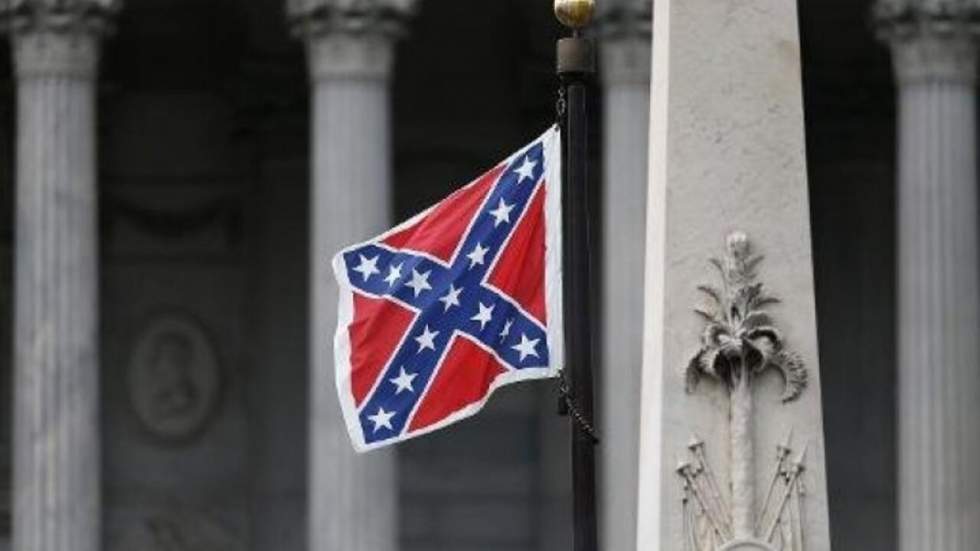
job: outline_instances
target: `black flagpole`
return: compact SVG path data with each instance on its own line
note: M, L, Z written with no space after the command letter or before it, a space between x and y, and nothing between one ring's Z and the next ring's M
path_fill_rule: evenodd
M593 0L555 0L555 12L560 21L573 30L573 37L559 39L557 47L557 71L562 87L559 110L563 112L562 138L565 155L563 169L564 299L565 371L570 377L568 386L563 386L563 399L572 422L572 444L574 536L574 551L598 551L597 525L595 447L598 441L593 426L594 413L591 281L588 199L589 120L587 107L589 88L595 72L595 55L592 41L580 35L580 29L588 24L592 17Z

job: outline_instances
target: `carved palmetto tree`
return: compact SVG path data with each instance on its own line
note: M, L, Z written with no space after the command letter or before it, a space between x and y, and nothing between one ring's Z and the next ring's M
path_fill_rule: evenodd
M753 255L745 233L735 232L727 238L727 256L723 259L709 259L722 275L723 288L719 289L710 285L699 285L698 289L711 298L712 306L695 308L695 312L707 321L701 336L701 347L688 364L686 374L688 392L692 392L703 376L712 377L734 389L740 382L771 368L778 370L785 380L784 402L791 401L800 395L807 382L806 371L798 355L785 349L781 333L773 326L772 319L763 308L780 301L766 293L761 282L752 283L756 277L755 269L762 259L762 255Z
M779 301L767 294L761 283L755 281L755 270L763 257L754 255L745 233L738 232L728 235L724 259L710 259L721 275L722 288L702 284L698 287L710 300L710 306L697 308L696 312L707 322L701 336L701 346L686 367L686 384L688 392L692 392L703 378L713 379L727 386L730 394L731 422L731 482L732 488L731 519L735 538L749 540L756 537L752 424L752 401L751 384L754 378L769 369L777 370L786 382L782 400L786 403L797 398L806 386L807 374L801 358L784 347L783 337L764 308Z

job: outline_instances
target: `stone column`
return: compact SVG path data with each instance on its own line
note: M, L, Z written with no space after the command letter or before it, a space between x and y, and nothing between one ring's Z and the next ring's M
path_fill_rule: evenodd
M648 166L647 148L649 132L652 0L622 0L600 4L608 9L600 14L599 27L601 35L601 80L604 102L604 123L603 310L603 335L601 380L602 404L601 418L604 441L601 447L601 547L608 551L624 551L635 549L638 437L643 314L642 307L646 189Z
M96 92L99 39L118 3L110 0L27 0L5 3L0 11L11 36L17 91L17 107L15 288L14 465L13 548L23 551L97 551L101 548L98 314L98 271L96 133Z
M314 551L392 551L397 548L397 486L395 452L382 450L356 456L343 421L335 387L332 342L336 326L337 290L330 266L332 256L343 247L382 232L390 223L391 150L390 137L390 83L395 39L412 3L398 0L373 0L357 3L341 0L290 0L289 14L297 34L306 41L311 89L311 211L310 410L310 473L309 548Z
M891 46L898 91L897 271L898 275L898 463L899 541L902 550L966 551L980 548L980 476L974 464L980 456L980 434L976 424L980 416L980 271L978 262L976 101L977 61L976 35L980 1L943 1L915 3L882 0L875 8L880 35Z

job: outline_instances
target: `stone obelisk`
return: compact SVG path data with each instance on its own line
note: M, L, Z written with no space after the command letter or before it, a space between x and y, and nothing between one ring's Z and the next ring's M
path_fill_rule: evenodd
M806 174L797 6L795 1L658 0L655 4L646 265L646 284L637 548L688 551L825 551L830 547Z

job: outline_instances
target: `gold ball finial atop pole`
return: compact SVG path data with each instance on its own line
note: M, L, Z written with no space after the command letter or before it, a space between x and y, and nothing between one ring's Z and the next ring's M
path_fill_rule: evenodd
M557 18L562 24L574 30L580 29L588 25L592 20L595 8L595 0L555 0L554 5L554 11Z

